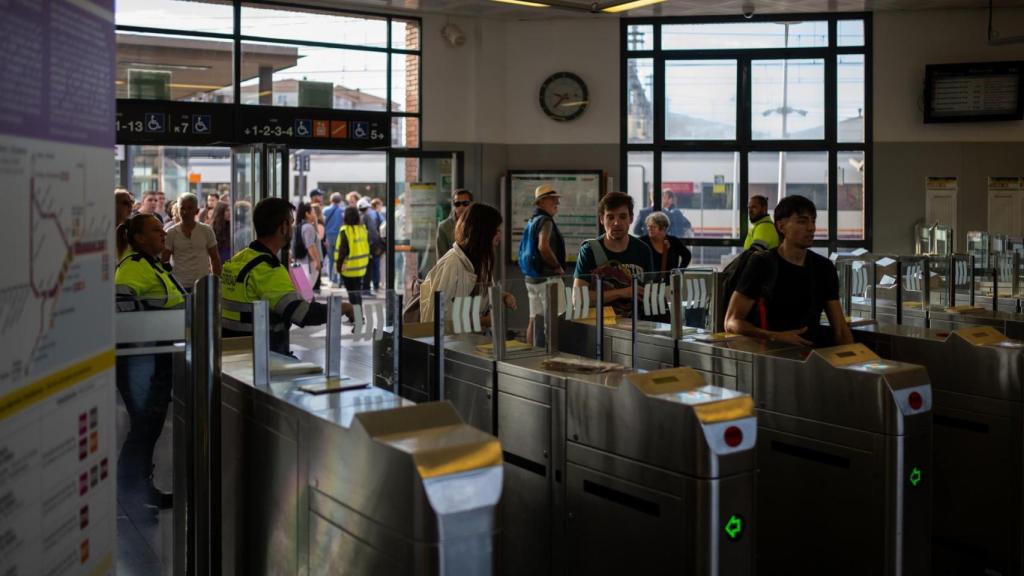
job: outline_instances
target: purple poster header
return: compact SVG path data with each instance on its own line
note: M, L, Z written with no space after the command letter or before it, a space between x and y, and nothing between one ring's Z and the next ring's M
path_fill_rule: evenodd
M114 145L115 94L114 83L116 50L113 18L114 0L0 0L0 9L5 15L0 21L0 46L4 47L5 58L0 61L0 85L5 87L0 93L0 135L14 135L54 141L109 147Z

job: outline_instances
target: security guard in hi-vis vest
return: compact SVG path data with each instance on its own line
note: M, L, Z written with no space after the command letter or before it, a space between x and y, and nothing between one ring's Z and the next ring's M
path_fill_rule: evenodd
M116 384L132 423L118 458L118 490L129 499L140 497L144 503L162 509L170 509L173 504L172 494L155 488L152 478L154 449L162 431L170 401L173 373L171 354L143 354L117 357ZM159 220L151 214L138 214L123 221L117 228L118 244L127 247L124 257L119 262L115 276L117 308L119 312L132 313L143 311L182 308L185 300L183 289L159 258L164 249L165 232Z
M364 278L367 274L370 260L370 250L368 238L368 232L362 221L357 208L349 206L345 209L342 226L339 233L335 248L334 260L348 294L351 305L360 305L362 296L360 291L364 289Z
M181 308L184 304L184 295L185 291L171 273L170 266L160 261L159 257L164 245L165 231L157 218L148 214L138 214L125 221L117 233L124 235L129 248L118 264L115 276L118 311L132 311Z
M223 264L222 277L222 330L225 337L252 335L253 328L250 304L260 300L267 300L270 310L270 347L274 352L289 354L289 325L307 326L325 324L327 317L327 308L323 303L305 301L295 289L287 268L276 256L291 241L294 225L293 206L287 200L279 198L266 198L257 204L253 213L253 225L258 238Z

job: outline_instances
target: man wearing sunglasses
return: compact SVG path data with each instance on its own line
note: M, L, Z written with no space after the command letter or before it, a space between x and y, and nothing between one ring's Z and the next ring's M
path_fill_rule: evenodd
M439 224L436 236L436 251L435 258L438 259L449 251L454 243L455 237L455 227L458 220L467 210L469 205L473 202L473 195L469 190L460 188L455 190L452 201L452 210L449 216Z

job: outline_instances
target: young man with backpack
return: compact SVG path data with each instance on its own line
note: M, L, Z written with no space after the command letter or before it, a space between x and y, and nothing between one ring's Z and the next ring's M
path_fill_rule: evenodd
M839 284L837 271L831 261L811 251L815 231L816 207L809 199L801 196L788 196L779 202L775 210L775 224L782 241L778 247L767 251L742 253L740 257L746 259L734 273L738 280L729 298L725 319L726 331L801 346L824 346L853 343L853 338L839 302ZM824 310L832 330L827 330L820 326L820 317Z
M609 192L599 202L599 216L606 233L595 239L585 241L580 247L574 275L574 286L591 287L591 278L600 278L603 285L604 304L612 306L619 317L632 317L632 277L638 277L641 282L641 298L644 275L654 271L652 251L645 243L628 233L633 217L633 198L623 192Z
M556 282L559 287L557 314L563 314L565 307L563 286L560 276L564 274L566 261L564 240L554 219L558 210L560 195L550 184L543 184L535 189L535 210L525 228L519 249L518 258L519 266L524 276L528 295L530 317L526 333L527 342L533 342L534 318L543 313L549 283Z

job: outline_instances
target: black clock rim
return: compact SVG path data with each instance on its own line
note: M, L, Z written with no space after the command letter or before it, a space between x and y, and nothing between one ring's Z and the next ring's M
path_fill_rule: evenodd
M589 89L584 81L578 75L571 72L557 72L547 77L541 85L539 93L539 103L542 110L548 117L556 121L563 122L573 120L583 114L589 105ZM547 87L553 82L562 78L567 78L578 83L581 89L583 98L588 103L580 106L571 114L565 116L559 115L554 112L548 107L544 98L544 94Z

